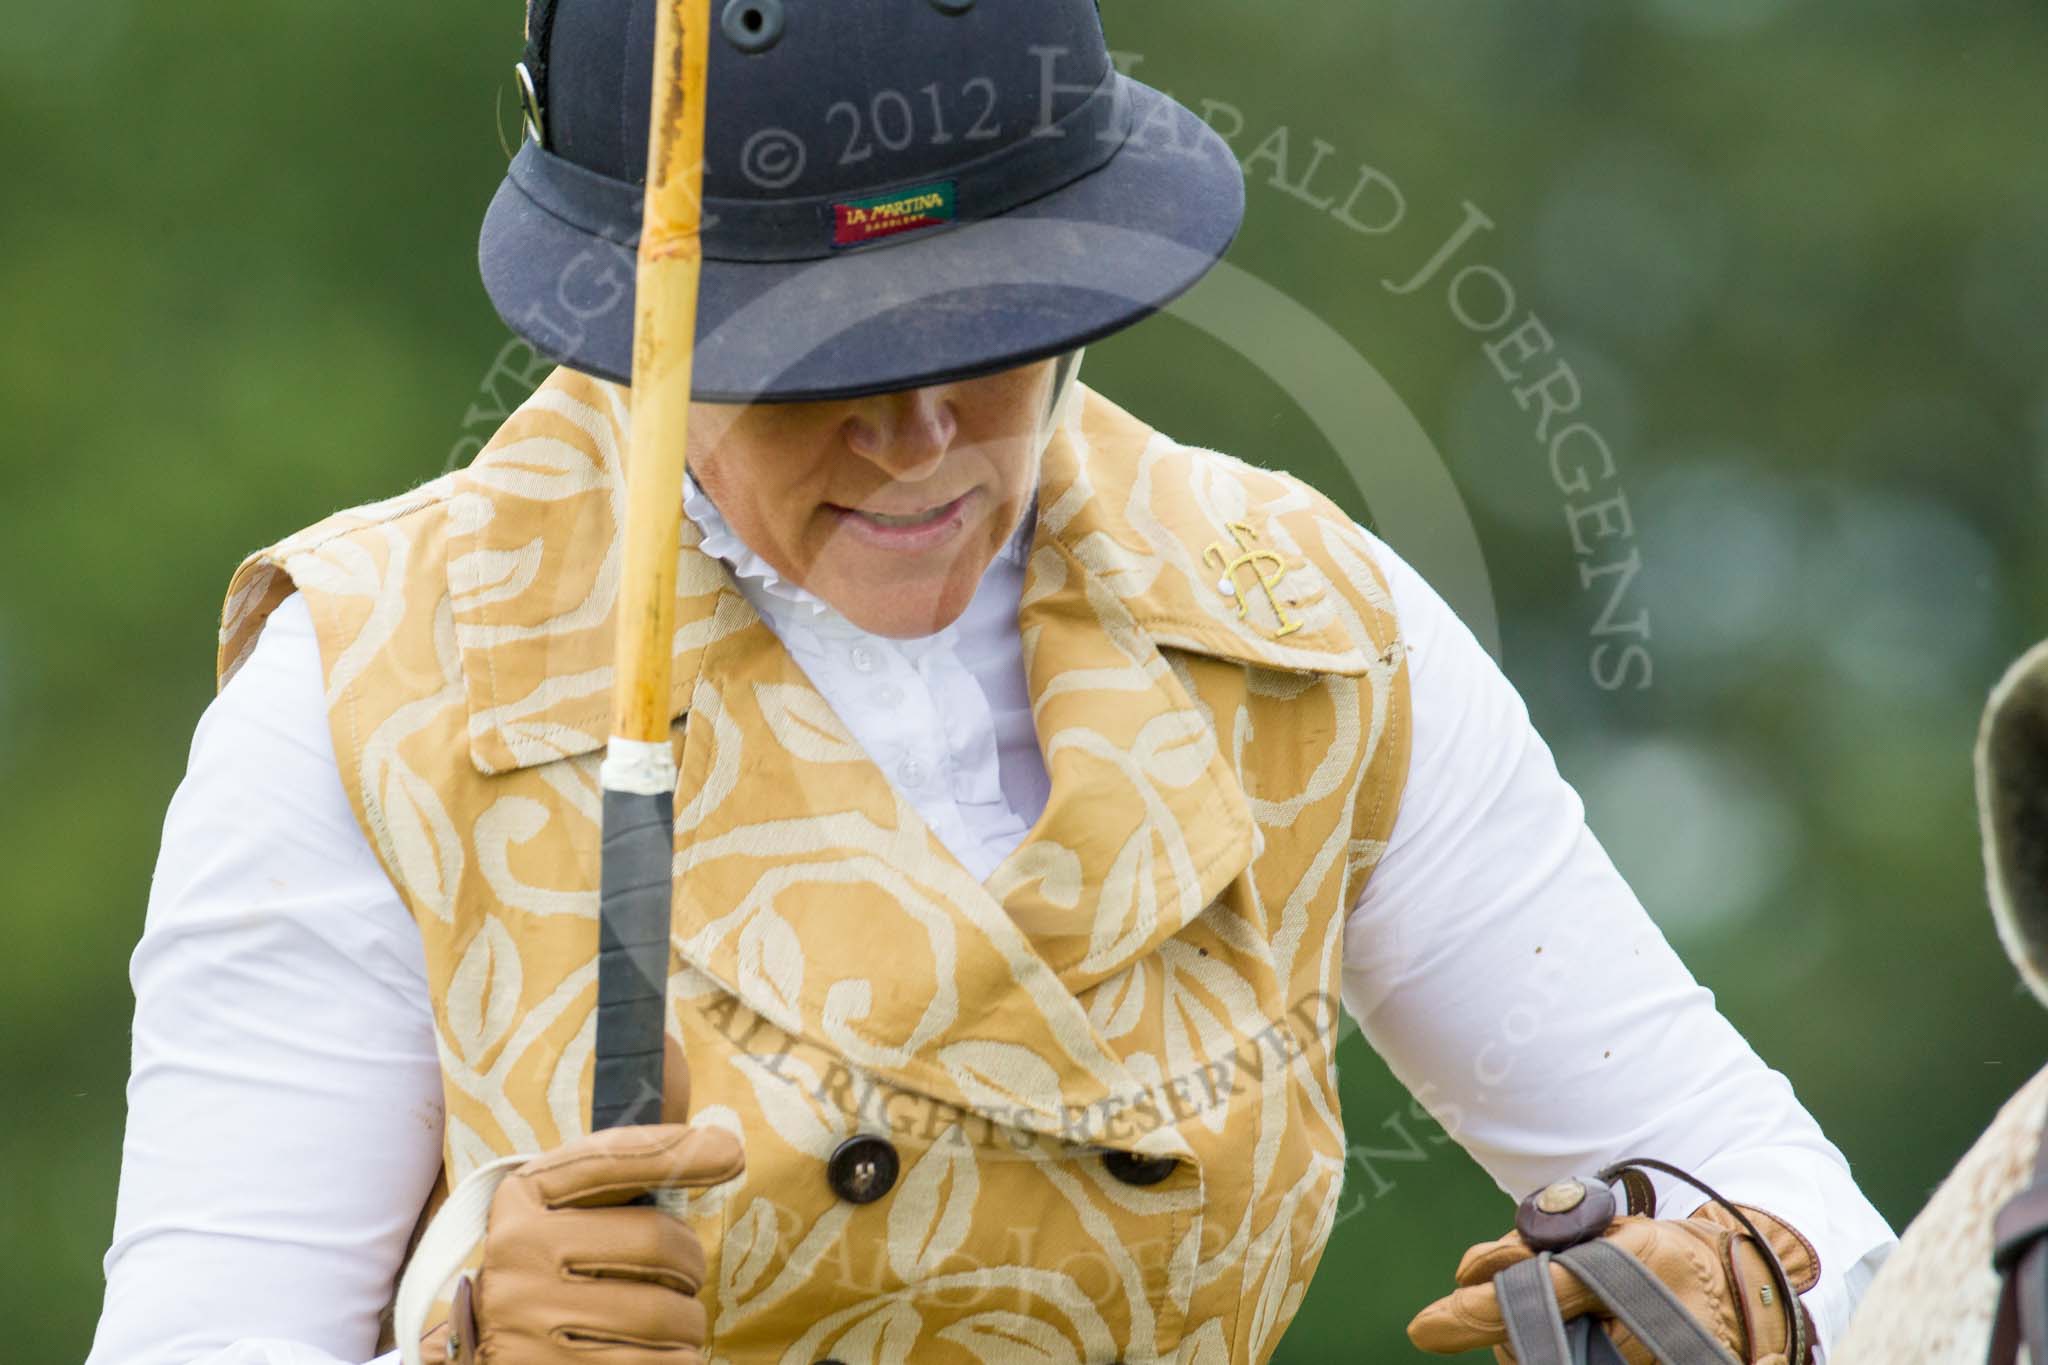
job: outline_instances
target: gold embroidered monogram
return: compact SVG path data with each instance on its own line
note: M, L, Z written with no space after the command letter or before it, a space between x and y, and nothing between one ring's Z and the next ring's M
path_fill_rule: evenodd
M747 1147L745 1177L677 1205L704 1240L713 1359L739 1363L1266 1361L1300 1303L1335 1219L1345 1151L1334 1064L1343 920L1384 848L1408 765L1407 673L1388 597L1363 535L1331 502L1292 478L1174 443L1090 393L1047 447L1017 627L1051 799L1034 829L984 882L931 834L686 525L679 563L673 704L679 761L670 1029L692 1064L693 1121L729 1127ZM447 1093L444 1165L452 1181L498 1153L544 1149L585 1130L590 1090L599 825L627 407L622 388L558 370L470 466L395 500L342 514L249 559L230 589L221 638L225 679L286 593L304 593L320 635L336 756L363 830L420 925ZM882 1197L856 1205L834 1188L832 1155L858 1134L885 1138L901 1168ZM1216 592L1218 546L1288 609L1277 634Z
M1278 624L1272 635L1276 638L1287 636L1300 629L1302 622L1290 619L1274 591L1288 569L1281 556L1260 544L1257 531L1242 522L1231 522L1227 526L1240 553L1232 558L1230 548L1213 541L1204 552L1204 561L1222 570L1218 590L1237 599L1239 620L1245 619L1248 606L1238 582L1238 575L1246 568L1252 569Z

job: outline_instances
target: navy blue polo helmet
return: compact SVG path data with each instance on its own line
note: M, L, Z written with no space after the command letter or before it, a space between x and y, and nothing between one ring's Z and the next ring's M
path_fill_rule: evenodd
M714 0L707 116L704 251L693 395L704 402L797 401L864 396L987 374L1074 350L1149 316L1189 287L1221 257L1243 218L1243 178L1229 147L1189 109L1114 69L1093 0ZM655 0L532 0L521 80L529 133L484 218L479 255L486 289L508 326L553 360L620 383L630 381L634 251L642 214Z

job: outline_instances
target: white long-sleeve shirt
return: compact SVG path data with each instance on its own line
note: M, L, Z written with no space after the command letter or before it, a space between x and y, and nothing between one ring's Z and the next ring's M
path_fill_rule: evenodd
M276 610L248 661L200 719L186 777L173 799L132 976L136 1005L129 1111L105 1305L89 1365L352 1365L368 1360L416 1217L441 1162L442 1088L420 935L357 826L336 769L311 618L296 596ZM1823 1342L1835 1336L1894 1237L1783 1078L1757 1058L1679 961L1596 841L1512 685L1438 595L1392 551L1372 540L1409 650L1413 763L1386 853L1345 923L1342 999L1375 1050L1511 1196L1624 1156L1656 1155L1795 1225L1815 1243L1824 1270L1806 1299ZM990 569L962 620L927 640L899 641L863 633L755 557L693 485L685 506L756 608L855 735L950 850L985 877L1030 830L1050 791L1030 717L1016 616L1032 518ZM1668 1215L1681 1216L1700 1201L1683 1187L1660 1187Z

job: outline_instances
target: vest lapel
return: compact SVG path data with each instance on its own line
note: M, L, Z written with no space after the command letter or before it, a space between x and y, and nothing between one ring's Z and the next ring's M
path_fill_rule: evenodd
M1048 805L1034 828L989 878L988 889L1027 933L1069 991L1077 994L1112 975L1186 926L1250 863L1254 826L1245 799L1202 713L1162 654L1099 575L1041 526L1030 564L1019 620L1040 751L1052 780Z
M1220 478L1204 488L1180 466L1189 453L1092 393L1048 445L1039 480L1040 513L1019 618L1039 744L1053 783L1046 812L1027 838L993 873L988 885L1076 994L1117 973L1186 927L1249 865L1256 851L1256 829L1235 760L1216 743L1229 718L1208 716L1184 682L1185 660L1170 665L1161 648L1286 671L1361 674L1370 662L1330 610L1333 595L1299 554L1274 556L1286 570L1259 592L1257 579L1231 568L1245 530L1257 546L1270 518L1249 506L1244 485ZM1242 591L1268 614L1238 610Z

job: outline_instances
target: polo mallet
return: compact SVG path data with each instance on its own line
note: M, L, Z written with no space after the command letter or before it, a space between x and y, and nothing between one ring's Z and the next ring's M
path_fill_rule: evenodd
M601 771L603 826L599 923L600 945L592 1130L661 1121L676 767L670 740L674 600L702 248L700 238L710 0L663 0L657 9L644 216L638 251L626 522L617 618L612 736Z
M593 1130L661 1121L676 767L669 739L675 590L701 255L700 227L710 0L665 0L658 6L645 204L638 254L631 439L615 659L613 731L601 771L603 799ZM418 1342L431 1306L484 1236L491 1200L503 1178L534 1155L520 1152L487 1162L465 1177L424 1232L401 1279L394 1310L394 1329L404 1365L424 1365ZM470 1322L471 1280L465 1275L454 1289L454 1322Z
M1504 1269L1492 1280L1510 1345L1520 1365L1623 1365L1623 1358L1592 1314L1564 1321L1550 1273L1552 1259L1569 1269L1662 1365L1741 1365L1638 1260L1602 1236L1618 1214L1610 1183L1621 1181L1632 1213L1655 1215L1656 1197L1644 1167L1684 1179L1730 1213L1755 1240L1767 1262L1786 1322L1790 1360L1806 1359L1805 1322L1786 1271L1766 1237L1740 1209L1685 1172L1664 1162L1636 1159L1608 1167L1592 1178L1561 1180L1529 1196L1517 1207L1516 1230L1537 1255Z

